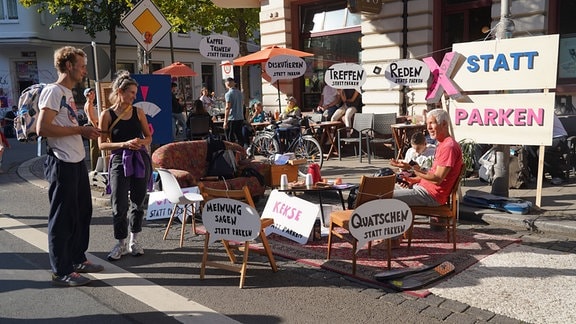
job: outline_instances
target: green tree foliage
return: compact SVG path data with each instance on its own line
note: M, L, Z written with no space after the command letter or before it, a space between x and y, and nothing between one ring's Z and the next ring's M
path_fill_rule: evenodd
M156 0L155 2L173 27L173 31L180 32L184 32L193 31L203 35L208 35L212 33L227 34L232 37L237 37L239 41L239 47L240 57L249 54L247 45L249 41L259 43L259 39L254 39L255 32L259 31L260 26L259 17L259 9L253 8L221 8L216 6L209 0ZM249 92L248 67L241 68L241 82L245 103L249 102Z
M122 16L130 10L138 1L134 0L51 0L47 1L39 0L19 0L22 5L26 7L37 6L38 13L46 11L55 16L56 20L54 24L50 27L60 26L66 30L73 30L76 25L83 25L86 32L90 37L95 38L97 32L108 31L109 35L111 70L112 77L116 71L116 29L121 26L121 22Z

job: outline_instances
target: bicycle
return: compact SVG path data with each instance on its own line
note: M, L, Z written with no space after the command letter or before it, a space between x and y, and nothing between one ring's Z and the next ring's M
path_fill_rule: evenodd
M276 154L281 154L290 152L294 153L296 159L306 159L306 163L299 165L298 172L300 176L305 176L308 172L309 165L313 163L317 163L321 169L323 162L323 154L321 146L317 139L312 134L309 125L310 121L310 117L304 117L298 121L299 125L286 128L278 126L283 122L276 122L268 126L263 130L257 131L252 142L250 149L252 155L262 155L273 161Z

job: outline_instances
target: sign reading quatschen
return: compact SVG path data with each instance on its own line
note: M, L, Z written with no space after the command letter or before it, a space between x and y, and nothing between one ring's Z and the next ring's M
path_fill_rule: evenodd
M259 236L261 224L260 217L257 211L251 206L243 202L237 200L226 198L217 198L205 202L202 214L202 221L207 231L210 235L209 244L211 244L218 240L228 240L240 242L249 241L254 239Z
M290 55L278 55L270 58L266 63L266 72L271 78L270 83L274 83L278 80L285 79L292 79L297 78L301 76L305 73L307 66L305 62L302 58L296 56Z
M413 216L411 210L407 204L397 199L377 199L362 204L353 211L349 223L349 229L352 236L358 240L356 253L370 241L381 239L389 239L401 235L409 229L412 223Z
M324 78L325 82L330 86L336 89L355 89L361 94L361 86L365 83L367 79L367 75L364 69L360 65L352 63L339 63L331 66L326 70Z

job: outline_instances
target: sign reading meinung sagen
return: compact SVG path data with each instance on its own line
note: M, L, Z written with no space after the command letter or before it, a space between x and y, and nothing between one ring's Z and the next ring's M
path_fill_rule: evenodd
M205 202L202 214L202 222L210 236L209 243L211 244L218 240L228 240L242 242L255 239L259 235L261 224L260 217L257 211L251 206L243 202L237 200L226 198L217 198Z
M389 239L401 235L409 229L412 223L413 215L408 205L400 200L394 199L379 199L364 203L354 210L349 222L349 228L350 232L358 241L356 253L368 242L379 239Z

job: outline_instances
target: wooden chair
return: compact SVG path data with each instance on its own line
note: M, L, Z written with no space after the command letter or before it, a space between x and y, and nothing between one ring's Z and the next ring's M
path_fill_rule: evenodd
M416 220L416 216L436 217L441 221L436 225L446 228L447 240L448 243L452 238L453 246L453 251L456 251L456 231L459 203L459 193L460 183L462 179L464 171L462 169L451 191L448 202L443 205L435 207L421 206L410 206L413 216L412 224L408 232L408 248L410 248L412 239L413 229L415 224L429 224L429 222L418 220Z
M342 142L347 143L357 143L358 147L359 161L362 162L362 156L363 152L362 147L362 142L365 141L368 143L368 133L373 127L374 114L370 113L355 113L354 116L352 128L358 136L354 137L348 137L341 135L347 133L350 129L345 128L338 129L337 137L338 145L338 156L341 161L341 154ZM369 147L367 147L367 153L369 157L370 152Z
M392 198L395 184L395 175L389 175L391 176L375 177L362 176L354 208L356 208L366 202L377 199ZM327 259L330 259L332 246L333 235L352 244L353 255L352 256L352 274L356 274L356 255L357 241L349 232L343 233L336 231L336 226L349 231L349 223L353 210L341 210L330 213L330 224L328 240L328 246ZM371 241L368 244L368 253L371 254ZM389 239L387 243L390 251L391 240ZM390 256L389 258L389 268L390 266Z
M162 240L166 240L168 234L178 211L181 209L182 217L182 224L180 236L180 247L184 246L183 245L184 234L188 215L188 210L191 209L190 213L192 220L191 224L193 233L197 235L195 220L195 208L194 203L203 201L202 195L195 193L183 193L179 184L175 176L166 169L162 168L156 168L160 176L162 184L162 188L167 198L174 206Z
M239 272L241 274L239 287L243 288L246 275L248 257L249 253L249 241L244 242L241 246L234 247L230 245L228 241L222 239L222 241L232 265L208 260L208 247L210 234L207 232L205 236L204 250L200 274L200 279L204 278L206 266L209 266L235 272ZM240 190L225 190L208 188L201 181L198 185L205 202L215 198L228 198L242 201L251 206L255 207L251 194L247 186L245 186ZM266 236L264 232L265 228L273 224L274 220L270 218L262 218L260 231L259 235L264 249L263 251L253 251L255 252L264 255L268 258L271 267L274 272L278 271L273 254ZM236 249L243 252L243 258L241 266L234 265L237 261L233 249Z

